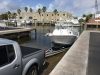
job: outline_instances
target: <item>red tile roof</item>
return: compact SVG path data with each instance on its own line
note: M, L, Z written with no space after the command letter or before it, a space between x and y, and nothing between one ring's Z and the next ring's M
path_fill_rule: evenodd
M90 25L100 25L100 18L94 18L92 19L91 19L85 24Z

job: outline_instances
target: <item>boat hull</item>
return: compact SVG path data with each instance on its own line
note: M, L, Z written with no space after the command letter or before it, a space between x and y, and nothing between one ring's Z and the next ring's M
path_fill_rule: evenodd
M74 43L77 38L76 36L50 36L51 41L56 44L68 45L72 45Z

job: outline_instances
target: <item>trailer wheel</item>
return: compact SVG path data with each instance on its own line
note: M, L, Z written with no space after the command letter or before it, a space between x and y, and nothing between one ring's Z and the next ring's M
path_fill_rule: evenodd
M37 66L32 66L28 71L27 75L38 75L38 70Z

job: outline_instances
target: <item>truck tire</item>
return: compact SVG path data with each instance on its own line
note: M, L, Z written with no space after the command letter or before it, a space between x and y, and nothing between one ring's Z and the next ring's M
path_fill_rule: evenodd
M38 75L38 71L37 66L36 67L35 65L31 67L28 71L26 75Z

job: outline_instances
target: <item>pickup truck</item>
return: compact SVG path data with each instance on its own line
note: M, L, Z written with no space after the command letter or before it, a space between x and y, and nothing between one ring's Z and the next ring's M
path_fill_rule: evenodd
M11 40L0 38L0 75L38 75L40 67L41 69L42 67L45 62L45 51L40 49L31 48L22 46L19 46L17 42Z

